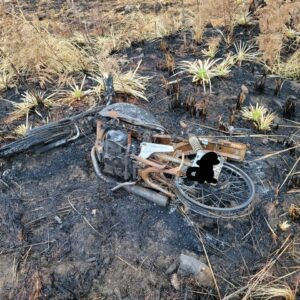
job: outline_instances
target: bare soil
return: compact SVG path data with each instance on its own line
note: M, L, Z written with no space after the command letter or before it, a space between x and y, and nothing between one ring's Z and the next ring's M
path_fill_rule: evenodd
M95 137L94 119L90 118L88 122L81 124L82 137L77 141L42 154L24 153L0 161L0 299L217 299L215 289L206 289L184 280L178 292L172 287L166 271L181 253L189 251L197 254L206 262L202 246L195 233L195 228L202 233L211 263L221 292L223 296L245 284L250 275L260 270L269 256L289 234L299 235L299 222L291 220L286 213L290 203L296 203L298 194L286 194L285 191L291 187L291 182L287 183L278 199L275 194L275 186L282 183L299 153L289 151L270 159L249 163L245 162L237 165L249 174L255 183L257 192L253 214L242 219L214 220L190 214L194 224L193 228L173 205L166 208L161 208L122 191L112 193L109 185L98 180L91 165L90 153ZM289 95L299 96L300 84L294 81L285 80L280 97L274 96L275 78L267 78L265 91L261 93L255 90L255 82L262 73L262 67L256 64L246 63L234 68L228 79L213 81L213 93L209 100L207 119L194 118L182 108L169 109L170 98L162 84L162 75L169 80L175 78L166 70L157 67L164 59L164 54L159 48L160 40L141 42L114 54L120 60L127 61L124 69L134 68L142 58L140 74L153 76L147 92L150 101L137 103L152 112L173 136L186 136L187 131L200 135L219 135L234 141L246 143L248 148L245 160L249 161L267 153L284 149L286 139L296 132L295 128L280 127L268 134L279 135L270 139L248 137L239 138L226 136L222 133L205 128L200 125L215 127L217 118L220 114L228 121L230 108L235 106L241 84L248 86L249 94L245 104L260 102L282 117L281 106ZM184 45L182 32L165 38L177 62L198 58L204 45L192 44L189 35L185 36L188 44ZM201 96L199 91L191 82L191 78L184 78L180 83L182 103L190 93ZM256 26L247 28L237 28L234 38L250 41L256 36L258 30ZM250 124L242 120L239 113L233 127L251 129L252 134L258 133ZM287 219L292 225L288 232L280 232L277 225ZM85 109L80 107L60 112L56 111L54 116L74 114ZM274 243L266 219L279 235L279 240ZM9 90L3 97L17 100L16 90ZM8 104L1 108L1 117L5 117L10 109ZM233 49L223 45L218 56ZM190 126L184 131L179 123L183 119ZM298 114L294 121L300 122L299 102L296 110ZM289 121L281 119L279 124L292 125ZM207 28L206 35L211 37L213 29Z

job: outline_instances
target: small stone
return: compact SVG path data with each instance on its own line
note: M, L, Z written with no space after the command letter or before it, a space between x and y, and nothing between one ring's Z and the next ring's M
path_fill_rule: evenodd
M213 284L213 278L210 269L206 264L195 258L189 255L181 254L180 257L180 262L177 274L182 276L185 277L191 277L197 280L197 283L202 286L212 286Z

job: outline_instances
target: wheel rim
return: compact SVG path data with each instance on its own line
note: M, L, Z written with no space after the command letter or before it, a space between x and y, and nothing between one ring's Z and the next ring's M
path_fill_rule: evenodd
M197 182L188 180L185 176L177 177L175 178L176 193L179 199L193 211L202 215L215 217L241 215L251 204L255 194L255 188L253 183L249 176L240 169L233 165L225 162L216 185L206 184L208 183L200 184Z

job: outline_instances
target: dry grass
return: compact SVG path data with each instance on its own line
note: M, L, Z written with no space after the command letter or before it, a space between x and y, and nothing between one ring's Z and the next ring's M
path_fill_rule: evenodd
M296 295L295 291L291 289L291 287L287 284L283 282L281 283L277 283L258 287L252 294L252 298L255 299L272 300L276 299L281 298L285 300L296 300Z
M24 77L35 80L43 87L47 82L51 82L63 74L71 74L92 68L91 60L84 51L73 45L71 42L64 38L56 36L50 33L45 26L42 26L37 20L28 21L23 17L15 16L2 20L0 38L1 51L0 62L0 68L3 74L11 77L13 73L17 78Z
M289 254L292 243L293 245L293 240L290 235L282 243L280 247L270 257L261 270L251 277L250 278L246 285L245 285L231 294L223 298L223 300L236 299L248 300L253 299L269 300L273 299L277 299L296 300L296 291L292 289L288 283L287 284L287 279L291 277L299 272L299 266L293 267L292 272L288 272L288 268L283 268L285 274L281 275L278 274L277 278L273 276L275 270L278 265L282 266L281 259L283 260L286 259Z
M147 76L142 76L137 73L140 63L134 71L131 70L123 73L118 70L112 71L113 78L113 82L114 92L118 93L130 95L136 98L140 98L144 100L148 101L147 97L145 93L148 83L151 77ZM95 75L90 78L98 84L92 89L100 96L104 91L103 75ZM102 74L109 73L102 70Z
M284 78L287 78L296 79L300 77L300 49L297 49L285 62L280 55L271 67L269 67L269 68L272 73L280 76Z
M217 54L219 45L220 45L221 39L220 37L212 37L214 38L210 38L207 42L207 49L202 50L202 54L205 56L209 57L209 58L213 59L216 55Z
M45 95L45 92L37 91L26 91L22 96L20 102L12 102L14 109L13 111L8 118L8 122L21 118L25 116L34 111L38 114L39 114L38 110L36 110L40 107L44 108L48 108L52 107L56 104L55 103L52 98L53 98L54 93L48 96Z
M259 14L259 24L261 33L258 40L259 42L259 48L262 53L264 61L271 65L278 60L278 57L282 48L286 34L286 24L293 24L294 30L299 30L300 22L299 24L300 2L298 1L293 2L291 1L285 1L269 0L266 7L260 9Z

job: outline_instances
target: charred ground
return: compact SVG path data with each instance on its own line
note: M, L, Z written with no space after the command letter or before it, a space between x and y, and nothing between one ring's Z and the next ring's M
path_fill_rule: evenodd
M223 80L213 79L213 92L207 102L207 115L201 119L193 117L183 107L188 96L203 97L201 90L191 83L191 77L180 79L180 107L174 107L172 97L166 91L163 78L174 82L178 77L168 71L164 59L165 54L161 49L161 40L165 41L176 62L198 58L205 44L195 44L187 33L179 32L171 36L155 41L143 41L112 54L120 61L124 61L124 69L134 68L142 60L140 71L143 75L153 76L147 91L149 102L139 102L124 95L115 97L115 101L135 102L153 113L173 136L185 136L190 132L200 135L215 135L245 143L248 147L246 161L238 166L248 173L255 183L257 192L253 213L241 219L214 220L192 215L184 216L173 206L161 208L120 191L112 193L109 185L98 180L93 171L89 154L95 138L95 118L89 117L87 122L80 123L82 137L77 141L42 154L32 153L23 153L1 161L0 242L0 299L217 299L216 289L204 289L191 282L182 281L180 290L174 290L166 271L182 252L190 251L198 254L205 261L204 250L198 235L202 236L222 297L248 284L251 277L259 271L287 238L295 240L295 252L287 252L271 270L271 276L278 277L293 271L300 258L291 254L299 253L298 244L299 220L292 220L288 213L288 207L297 200L297 193L285 193L291 188L300 188L289 181L278 196L275 188L282 183L299 154L297 150L284 152L278 156L254 162L249 161L271 152L285 149L291 146L291 137L299 143L299 127L283 127L275 128L264 137L231 137L215 130L211 130L201 125L218 129L217 118L222 115L224 121L228 122L231 109L235 107L241 84L247 85L249 92L245 105L260 102L282 117L282 107L288 96L299 96L300 86L296 81L285 80L279 97L274 95L275 79L268 76L263 93L255 90L255 82L263 75L263 68L259 64L244 62L241 67L234 67L228 78ZM251 42L258 32L257 26L236 28L234 38ZM234 128L249 128L251 134L259 134L254 127L242 119L238 110L233 124ZM55 109L52 113L54 119L74 114L86 108L80 106L65 110ZM297 289L299 278L297 272L286 280L293 289ZM14 89L6 91L3 97L12 100L19 98ZM287 220L292 225L287 232L280 231L277 225ZM3 102L1 115L4 119L10 110L9 104ZM218 56L233 49L222 43ZM280 117L280 125L292 126L291 122ZM204 36L209 37L215 34L212 28L207 28ZM184 129L179 125L182 120L189 126ZM278 239L274 240L270 227L276 232ZM17 92L21 93L26 87L19 86ZM300 122L299 113L293 121ZM296 112L300 112L298 100ZM30 121L38 117L32 114ZM87 80L87 87L93 83Z

